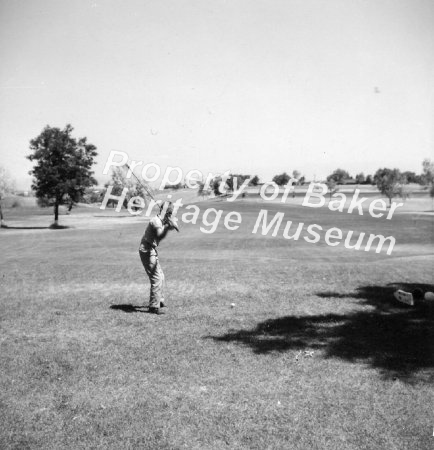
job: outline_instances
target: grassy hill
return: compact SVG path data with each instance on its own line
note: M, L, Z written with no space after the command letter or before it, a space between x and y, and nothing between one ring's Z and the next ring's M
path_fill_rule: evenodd
M413 308L397 303L392 296L396 288L433 290L433 215L422 213L429 208L429 199L421 208L417 199L391 220L302 207L300 198L283 205L248 199L232 203L219 200L201 202L197 225L181 223L181 234L171 233L161 245L160 258L167 277L168 315L156 316L147 313L149 283L136 251L147 220L82 206L60 221L72 227L64 230L11 228L0 230L1 370L0 389L0 448L113 448L221 449L226 448L358 449L363 448L425 449L432 443L432 423L434 350L432 306L421 303ZM275 237L251 233L259 213L264 207L271 214L285 212L285 220L301 223L395 236L397 243L392 255L328 246L323 239L316 244L284 239L280 231ZM228 231L221 220L214 234L202 233L203 215L207 208L241 213L242 223L238 230ZM25 218L17 207L7 210L12 225L49 221L47 216L37 216L33 205L22 205L33 213Z

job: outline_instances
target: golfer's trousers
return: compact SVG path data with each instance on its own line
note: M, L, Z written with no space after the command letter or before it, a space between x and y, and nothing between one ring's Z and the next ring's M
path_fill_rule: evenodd
M160 265L157 252L153 249L145 251L140 250L139 252L142 263L145 269L150 281L151 286L150 291L149 307L159 308L161 303L164 302L163 289L164 281L165 277Z

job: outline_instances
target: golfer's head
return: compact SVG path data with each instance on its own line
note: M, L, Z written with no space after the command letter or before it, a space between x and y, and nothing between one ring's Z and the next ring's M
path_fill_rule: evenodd
M174 206L173 208L173 203L169 201L164 201L160 206L160 215L165 218L171 216L173 212Z

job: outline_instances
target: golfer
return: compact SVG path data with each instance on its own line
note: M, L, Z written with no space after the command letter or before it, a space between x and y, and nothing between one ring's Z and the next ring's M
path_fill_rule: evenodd
M152 217L141 240L139 250L140 258L148 276L151 284L149 306L149 313L164 314L162 308L166 306L163 292L163 286L165 278L159 262L158 253L157 248L161 240L165 238L169 230L175 229L179 231L177 226L176 219L171 217L173 212L173 206L172 202L165 201L160 207L160 212L156 216Z

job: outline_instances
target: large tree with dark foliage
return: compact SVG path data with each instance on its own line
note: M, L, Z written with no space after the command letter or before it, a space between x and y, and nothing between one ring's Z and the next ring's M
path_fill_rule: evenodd
M87 143L87 137L76 139L71 136L73 129L68 123L63 130L55 127L46 126L38 137L30 141L31 154L26 157L31 161L35 161L36 165L29 173L34 176L32 187L38 199L43 203L54 206L54 226L58 225L59 206L66 201L71 204L78 201L88 187L98 183L93 177L92 165L97 154L95 145Z
M286 172L282 172L284 173L277 175L273 177L272 181L276 183L277 185L282 186L287 185L287 184L291 178Z
M379 168L374 177L375 182L379 191L389 199L389 203L391 206L392 199L397 196L403 197L404 192L403 185L405 184L405 180L402 175L399 169Z
M355 178L356 184L365 184L366 180L365 176L363 172L357 174Z
M256 175L250 180L249 185L253 186L257 186L258 185L260 180L258 176L259 175Z
M336 184L343 184L345 180L351 178L348 172L342 169L338 168L332 174L327 177L327 181L333 180Z

